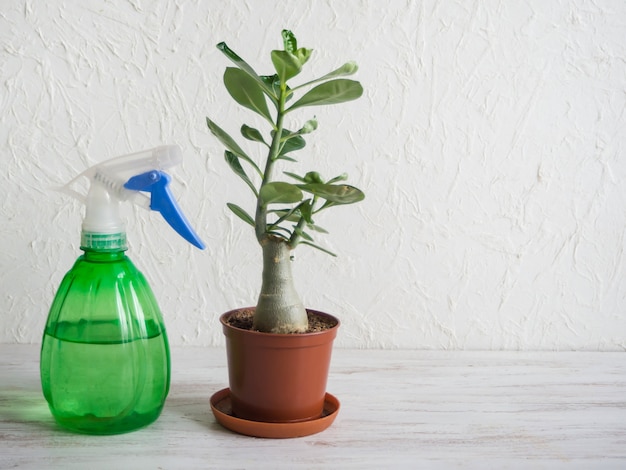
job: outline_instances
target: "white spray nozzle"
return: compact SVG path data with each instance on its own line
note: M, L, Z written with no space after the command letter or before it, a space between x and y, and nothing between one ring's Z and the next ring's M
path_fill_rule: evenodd
M68 194L86 204L87 195L73 189L82 178L87 178L92 184L95 180L105 186L109 192L114 193L119 200L125 200L136 195L135 191L127 191L124 185L131 177L152 170L166 170L182 162L182 153L178 145L167 145L110 159L90 167L61 188L60 191ZM141 204L144 208L149 208L149 204Z
M86 216L83 223L83 234L116 234L124 231L124 225L119 215L119 202L128 200L144 208L160 212L173 229L196 247L203 249L204 245L187 221L169 190L170 177L163 171L176 165L182 161L182 152L177 145L168 145L111 159L96 165L86 170L59 190L78 199L86 205ZM81 178L89 179L89 189L86 195L73 188Z

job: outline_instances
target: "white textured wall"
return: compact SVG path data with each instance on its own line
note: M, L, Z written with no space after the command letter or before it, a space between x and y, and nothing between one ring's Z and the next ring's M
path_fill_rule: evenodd
M338 315L344 323L337 345L347 347L625 350L626 346L626 177L626 1L570 1L385 1L333 1L91 0L39 1L0 0L0 198L2 205L0 260L0 342L38 342L55 289L77 255L82 207L49 189L65 182L88 166L110 157L166 143L178 143L184 149L185 163L174 171L173 191L209 246L205 253L192 249L170 232L157 214L127 210L131 257L148 277L161 303L172 344L212 345L224 342L216 317L228 309L254 303L259 282L260 255L251 231L226 211L227 200L251 207L246 187L225 167L221 147L204 126L208 114L235 135L241 123L260 124L249 112L237 108L224 91L220 78L228 62L213 46L222 39L263 72L270 72L269 49L281 47L280 29L290 27L303 45L317 49L308 70L321 74L351 58L360 63L359 77L367 91L360 101L334 108L305 108L300 115L303 120L317 114L320 125L293 171L319 170L328 175L348 170L352 182L367 192L365 203L327 213L319 222L332 233L319 241L341 254L337 260L303 247L297 251L296 280L306 304Z

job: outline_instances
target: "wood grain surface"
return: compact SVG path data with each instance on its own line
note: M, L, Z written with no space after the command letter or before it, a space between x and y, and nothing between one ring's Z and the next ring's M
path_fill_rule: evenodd
M38 345L0 345L0 468L126 469L277 468L301 469L426 468L496 468L574 468L579 469L626 468L626 353L577 352L488 352L380 350L335 350L327 389L341 400L341 409L333 426L320 434L291 440L268 440L240 436L221 427L210 413L209 396L228 385L223 349L179 348L172 351L172 386L165 408L157 423L136 432L114 436L87 436L68 433L56 426L48 410L39 385Z

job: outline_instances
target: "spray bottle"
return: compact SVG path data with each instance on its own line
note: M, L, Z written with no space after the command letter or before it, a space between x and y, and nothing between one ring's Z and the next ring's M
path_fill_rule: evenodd
M182 156L179 146L164 146L112 159L90 168L60 190L77 198L86 205L86 214L82 225L81 246L83 253L63 279L50 309L42 341L40 369L43 392L53 416L60 425L73 431L92 434L113 434L131 431L149 424L159 417L169 390L170 374L169 345L160 310L153 293L145 278L125 254L127 248L125 228L119 212L119 203L128 201L148 209L160 212L171 227L185 239L202 250L204 246L180 210L169 189L170 176L162 171L180 163ZM85 177L90 183L86 196L72 188Z

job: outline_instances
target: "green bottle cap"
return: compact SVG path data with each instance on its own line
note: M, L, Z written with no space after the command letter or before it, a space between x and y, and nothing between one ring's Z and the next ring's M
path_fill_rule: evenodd
M98 233L88 232L83 230L81 233L81 249L85 251L123 251L127 249L126 233L124 232L108 234L106 233Z

